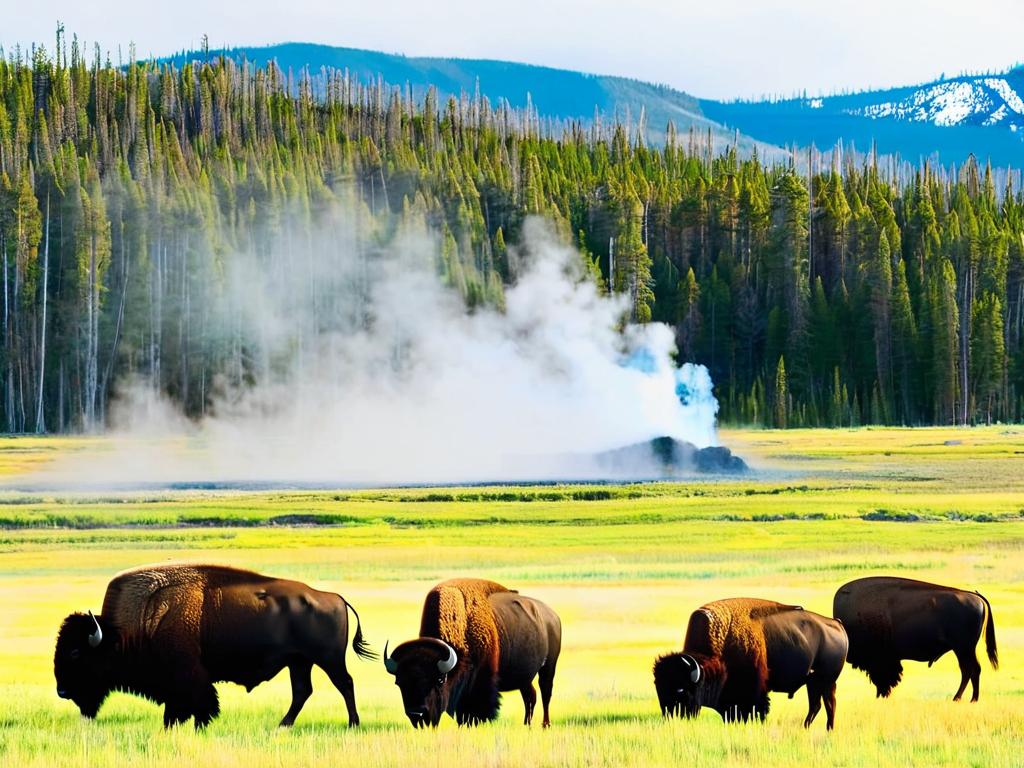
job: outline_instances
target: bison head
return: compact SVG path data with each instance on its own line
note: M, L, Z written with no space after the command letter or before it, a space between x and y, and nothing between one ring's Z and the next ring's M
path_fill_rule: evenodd
M451 687L449 676L458 663L458 657L454 649L442 640L431 638L420 638L400 644L389 656L385 645L384 664L388 672L395 677L395 683L401 690L404 708L413 727L437 726L443 713L448 709Z
M687 717L694 717L700 712L702 701L701 690L705 675L700 661L692 655L681 653L675 653L657 658L653 669L655 684L663 716L677 715Z
M114 630L90 613L75 613L65 619L58 634L54 659L54 671L58 694L61 698L70 699L77 705L84 716L91 718L95 716L112 687L110 680L110 668L111 650L114 644Z

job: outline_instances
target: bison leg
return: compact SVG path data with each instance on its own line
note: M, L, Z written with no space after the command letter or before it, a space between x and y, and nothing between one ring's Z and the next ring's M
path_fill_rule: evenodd
M168 699L165 704L164 727L169 728L194 718L194 726L196 730L204 729L219 713L219 702L216 689L204 673L195 672L191 676L181 675L179 689L183 693Z
M537 699L536 690L531 682L520 690L523 699L525 711L524 725L531 725L533 714Z
M975 651L972 647L971 649L962 651L958 650L955 652L960 668L962 677L960 685L954 697L954 701L960 701L969 681L972 683L973 692L971 702L977 701L979 692L980 665L977 659Z
M178 700L166 701L164 712L163 721L164 729L168 729L172 727L185 722L192 717L191 711Z
M824 693L824 703L827 717L826 726L827 730L832 731L834 724L836 705L836 682L833 680L831 684Z
M292 700L290 708L279 724L280 727L290 727L313 691L310 675L312 664L303 660L294 662L289 667L292 691Z
M721 692L720 705L724 708L719 711L726 722L747 721L755 717L763 722L768 714L770 704L766 672L751 667L737 666L731 669Z
M496 676L490 669L481 669L476 672L460 699L456 712L456 721L461 725L473 726L496 719L500 708L500 693L497 686Z
M543 727L546 728L550 727L549 707L553 689L553 681L557 662L557 658L556 660L546 664L542 667L539 673L538 680L541 693L543 712Z
M822 692L817 681L812 678L807 683L807 690L809 709L804 722L804 727L809 728L820 710L822 702Z
M215 686L204 676L201 682L197 680L193 683L194 686L191 705L194 718L195 729L200 730L206 727L219 713L219 701Z
M346 667L343 656L340 661L334 661L319 665L327 674L332 683L344 698L348 713L349 727L357 727L360 723L356 705L353 680Z

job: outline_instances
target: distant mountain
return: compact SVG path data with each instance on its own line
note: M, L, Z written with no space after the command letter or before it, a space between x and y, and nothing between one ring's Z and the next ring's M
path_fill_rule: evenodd
M841 140L845 144L854 143L859 150L867 150L874 140L882 153L898 153L910 161L935 155L944 163L960 162L970 153L1001 166L1024 164L1024 66L1000 75L959 76L920 85L842 95L774 101L740 102L700 101L701 112L708 117L775 144L815 145L826 149Z
M604 118L615 117L623 120L628 112L634 125L638 123L643 109L650 140L660 143L670 119L684 137L691 127L706 132L709 128L719 144L731 143L735 137L735 130L725 128L703 114L699 99L668 87L620 77L597 75L517 63L489 60L411 57L365 50L303 43L287 43L265 47L244 47L209 51L209 56L222 55L263 66L272 59L285 71L290 70L297 74L307 66L314 75L323 67L349 71L365 83L373 83L380 76L389 84L404 87L409 83L420 98L430 84L436 87L443 100L450 95L474 94L477 87L495 105L502 98L515 108L525 108L528 98L540 115L558 119L578 119L590 123L597 109ZM748 154L756 145L762 157L781 154L780 149L742 135L738 138L740 149ZM204 55L194 52L186 52L167 58L178 64Z
M660 143L670 119L684 137L691 127L703 132L710 129L719 147L732 142L738 130L740 151L747 155L756 147L763 158L784 158L782 147L815 145L820 149L832 148L838 141L866 152L874 142L881 154L897 154L911 162L934 157L944 164L962 162L970 153L1001 166L1024 166L1024 66L1000 75L962 76L920 85L824 97L730 102L697 98L685 92L632 79L493 60L411 57L359 49L302 43L288 43L263 47L244 47L209 51L210 56L223 54L262 66L272 59L284 70L298 73L307 66L314 75L324 67L348 71L367 84L381 77L389 84L404 87L409 84L418 98L433 84L441 97L479 92L495 104L502 98L518 109L532 103L540 115L556 119L578 119L589 124L597 110L604 117L631 118L635 126L643 110L650 141ZM203 56L195 51L168 57L177 64Z

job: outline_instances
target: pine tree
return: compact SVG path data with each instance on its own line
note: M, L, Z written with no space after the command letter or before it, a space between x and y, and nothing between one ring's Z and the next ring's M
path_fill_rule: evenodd
M683 360L695 360L696 342L699 335L701 326L700 291L692 266L679 285L679 294L680 298L676 321L678 330L677 335L679 350Z
M952 264L943 258L933 268L929 284L929 301L931 337L932 341L930 375L933 392L934 413L933 417L936 423L957 423L956 405L958 394L958 353L959 315L956 298L956 276Z
M918 333L910 297L905 263L901 258L898 262L892 289L892 324L891 337L893 341L892 358L893 368L896 372L899 396L897 400L899 421L905 425L917 422L917 404L919 400L919 381L917 359Z
M986 423L991 423L997 402L1002 393L1005 374L1004 326L1002 308L999 298L991 293L987 293L974 305L973 314L971 348L972 381L975 388L975 401Z

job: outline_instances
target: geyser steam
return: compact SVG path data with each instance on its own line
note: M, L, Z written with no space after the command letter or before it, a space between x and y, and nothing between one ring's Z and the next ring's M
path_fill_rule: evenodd
M144 381L124 384L112 415L113 429L127 440L105 457L78 459L78 466L57 467L59 476L117 483L220 482L399 483L606 477L609 470L585 457L665 435L703 447L714 444L717 405L706 368L689 364L675 368L672 330L661 324L622 327L624 298L603 296L584 272L579 254L555 241L541 220L527 222L521 247L514 252L515 284L506 291L504 312L484 308L468 314L458 294L438 278L440 242L421 227L404 227L388 246L372 246L359 234L355 215L337 215L318 237L286 256L258 262L234 257L216 324L249 349L256 383L234 386L229 371L218 384L211 413L197 424L186 421ZM188 440L169 449L168 438L183 435Z

